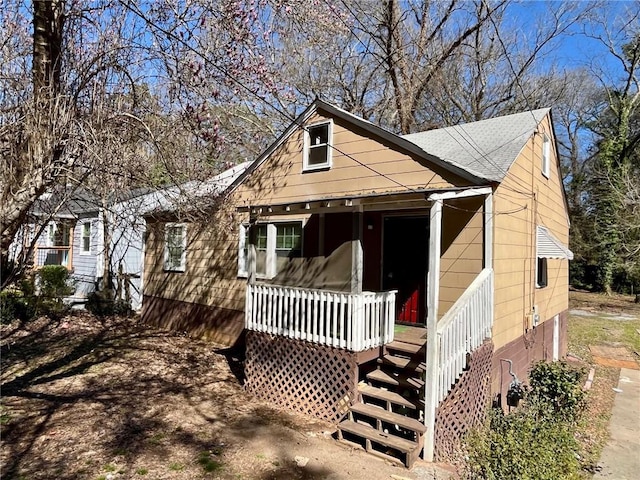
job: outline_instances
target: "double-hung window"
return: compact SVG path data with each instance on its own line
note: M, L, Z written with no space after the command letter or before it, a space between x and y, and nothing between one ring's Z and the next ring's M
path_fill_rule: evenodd
M275 247L276 265L276 273L282 270L290 258L301 257L301 238L302 232L300 223L288 223L284 224L276 224L276 243Z
M81 249L80 253L85 255L90 253L91 249L91 222L87 221L82 223L81 238Z
M249 246L253 243L256 253L256 277L261 278L272 278L284 268L291 258L300 257L302 253L302 222L288 222L286 223L270 223L256 224L251 227L243 224L240 229L238 269L238 275L242 277L248 276L250 267L248 258Z
M181 272L185 271L186 265L186 224L168 223L165 228L164 271L176 271Z
M331 146L333 125L332 121L316 124L306 127L304 137L304 148L303 171L309 171L323 169L331 168L332 150Z

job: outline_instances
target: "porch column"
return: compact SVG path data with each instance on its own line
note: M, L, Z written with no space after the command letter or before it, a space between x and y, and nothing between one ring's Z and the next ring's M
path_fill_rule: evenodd
M255 245L252 240L251 240L247 246L247 270L248 276L246 288L245 305L245 328L252 329L254 326L255 318L255 314L253 311L253 297L255 293L254 291L256 279L256 252Z
M440 197L432 201L430 212L429 261L427 285L427 306L428 310L427 322L426 366L425 391L425 402L424 421L427 428L424 449L424 461L433 461L434 449L434 440L435 416L437 404L438 358L438 348L439 344L437 334L440 264L441 246L442 213L443 201Z
M359 204L353 212L352 233L352 261L351 284L351 293L362 293L363 267L363 250L362 243L363 221L363 207Z

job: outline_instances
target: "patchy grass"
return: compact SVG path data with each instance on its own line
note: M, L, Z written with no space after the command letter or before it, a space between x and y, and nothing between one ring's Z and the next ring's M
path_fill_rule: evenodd
M184 464L178 462L174 462L169 465L169 469L176 472L181 471L185 468Z
M205 472L210 473L219 471L223 468L223 464L217 460L213 458L210 452L205 451L201 452L198 458L198 464L202 467Z
M570 308L603 313L609 313L614 314L619 313L623 313L640 316L640 303L634 303L635 296L614 294L610 296L598 293L583 292L571 291L569 294Z
M578 439L581 443L583 451L581 462L585 470L584 479L591 478L595 470L603 448L609 437L608 427L615 396L613 389L618 383L620 368L596 365L589 347L598 345L615 346L623 346L631 352L640 352L640 304L636 304L631 296L614 295L609 297L604 295L580 292L570 292L570 308L588 312L590 316L574 315L569 316L568 335L568 351L581 359L585 365L595 368L595 375L592 387L588 394L585 414L578 433Z
M592 316L571 315L569 319L568 337L569 351L588 363L592 363L593 359L589 350L589 345L604 345L623 346L632 352L640 352L640 304L634 304L632 296L613 296L609 297L598 294L588 294L580 292L570 292L570 303L571 309L578 309L587 312Z

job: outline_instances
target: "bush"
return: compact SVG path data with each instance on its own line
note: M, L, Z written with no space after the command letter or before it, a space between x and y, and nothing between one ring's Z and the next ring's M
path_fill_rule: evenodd
M111 290L103 290L91 293L88 297L86 305L87 310L97 316L103 316L118 315L127 316L131 314L131 307L127 302L121 299L114 299L113 294Z
M69 272L66 267L58 265L48 265L43 267L38 271L39 285L39 294L38 311L52 318L58 318L63 315L68 311L69 307L63 303L63 298L73 294L75 290Z
M584 371L574 369L564 362L539 362L534 364L529 375L530 385L526 390L525 401L520 409L505 416L501 409L492 411L485 426L472 432L467 439L466 446L468 457L466 478L495 480L524 479L536 480L579 479L580 465L578 459L579 445L575 438L576 422L584 406L585 394L581 387Z
M527 401L530 409L537 409L539 414L549 416L570 422L574 422L584 406L585 393L581 386L585 373L584 369L575 369L563 361L557 362L540 361L533 365L529 374L529 391L527 395Z
M467 440L468 460L466 478L471 479L504 480L537 480L578 479L580 468L579 463L575 454L579 448L571 426L562 421L556 421L546 418L541 421L533 411L522 409L505 416L501 410L492 411L488 425L482 429L474 431Z
M23 321L31 320L36 315L36 308L33 296L25 296L24 292L13 290L7 290L0 292L0 324L10 323L12 321L16 319Z

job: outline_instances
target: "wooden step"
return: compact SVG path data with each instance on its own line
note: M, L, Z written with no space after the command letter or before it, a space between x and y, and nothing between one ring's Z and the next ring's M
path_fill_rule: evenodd
M387 373L381 370L374 370L366 375L366 379L396 387L419 390L423 388L425 382L420 379L412 377L394 376Z
M405 369L413 371L420 373L426 371L426 363L414 359L395 356L396 355L385 355L380 361L385 364L390 365L398 369L405 370Z
M404 353L405 354L413 355L416 354L422 350L424 350L425 344L419 345L398 341L393 341L385 345L386 349Z
M364 415L368 417L382 421L416 433L418 437L425 433L426 429L425 425L417 420L403 415L391 412L377 406L359 403L355 403L351 408L351 412L357 414Z
M361 395L390 403L398 406L412 409L416 409L416 404L395 392L368 385L359 385L358 390Z
M418 443L376 430L370 426L361 424L348 420L344 420L338 426L339 439L344 442L349 443L343 436L343 432L349 433L365 439L366 451L373 454L376 454L388 459L397 461L399 460L385 452L375 451L371 442L378 444L405 454L406 458L404 463L409 469L417 459L423 446Z

